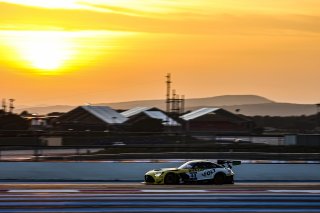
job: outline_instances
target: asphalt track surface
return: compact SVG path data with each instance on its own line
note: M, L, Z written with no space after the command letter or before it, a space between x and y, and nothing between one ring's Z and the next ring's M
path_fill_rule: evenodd
M3 212L9 213L14 212L55 213L70 212L74 213L79 212L135 212L139 213L150 212L156 213L165 212L182 212L186 213L191 212L257 212L320 212L320 183L237 183L233 185L172 185L168 186L152 185L146 185L142 183L56 183L50 182L44 183L0 182L0 213Z

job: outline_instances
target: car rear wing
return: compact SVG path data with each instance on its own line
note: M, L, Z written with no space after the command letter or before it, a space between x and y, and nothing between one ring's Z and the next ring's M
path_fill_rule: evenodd
M236 160L238 161L236 161L224 160L217 160L217 164L224 165L225 164L240 165L241 165L241 161Z

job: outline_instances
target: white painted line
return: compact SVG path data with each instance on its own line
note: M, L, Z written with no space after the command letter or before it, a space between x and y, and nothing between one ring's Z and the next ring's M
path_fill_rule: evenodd
M8 192L15 193L77 193L81 191L77 190L45 190L47 189L43 190L42 189L38 190L8 190Z
M206 190L173 190L167 189L169 190L140 190L141 192L150 193L198 193L209 192Z
M320 193L320 190L268 190L269 192L284 193Z

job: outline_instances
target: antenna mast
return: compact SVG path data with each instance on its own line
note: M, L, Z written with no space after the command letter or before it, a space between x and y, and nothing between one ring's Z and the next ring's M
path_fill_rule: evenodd
M166 99L166 110L169 114L170 110L170 92L171 82L172 84L171 79L171 74L169 73L165 76L167 80L166 81L167 86Z

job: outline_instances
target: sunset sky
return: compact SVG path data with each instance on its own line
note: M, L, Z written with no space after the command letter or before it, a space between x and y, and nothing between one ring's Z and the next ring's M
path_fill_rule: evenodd
M320 0L314 0L0 0L0 98L15 98L17 105L64 104L80 105L86 103L102 103L133 100L160 99L165 98L165 74L171 72L173 79L173 86L179 94L184 94L188 98L243 94L254 94L263 96L279 102L316 103L320 102Z

